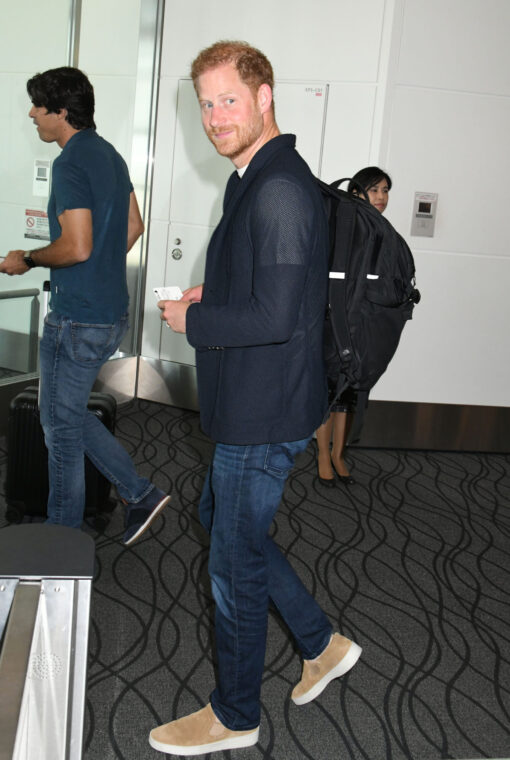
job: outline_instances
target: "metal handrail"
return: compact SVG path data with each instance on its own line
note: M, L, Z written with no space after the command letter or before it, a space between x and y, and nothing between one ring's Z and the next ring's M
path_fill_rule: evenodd
M0 300L12 298L32 297L36 297L40 294L40 290L36 288L27 289L4 291L0 291Z

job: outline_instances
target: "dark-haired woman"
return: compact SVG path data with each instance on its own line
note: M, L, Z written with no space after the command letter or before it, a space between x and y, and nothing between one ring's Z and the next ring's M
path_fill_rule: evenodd
M348 186L348 192L356 194L360 194L360 189L363 190L371 204L383 213L386 208L392 184L390 176L379 167L371 166L360 170L351 179Z
M316 436L318 448L318 476L321 483L328 487L333 487L335 483L335 474L341 484L348 486L355 483L355 479L351 476L344 457L345 447L356 406L357 394L352 388L347 388L332 408L329 418L316 432ZM390 176L379 167L371 166L360 170L352 178L348 186L349 192L359 195L363 192L373 206L383 213L386 208L392 184ZM331 382L335 383L335 378L327 378Z

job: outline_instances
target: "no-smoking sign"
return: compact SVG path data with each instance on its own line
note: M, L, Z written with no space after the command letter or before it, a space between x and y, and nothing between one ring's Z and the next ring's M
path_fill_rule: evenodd
M48 216L47 218L47 212L36 209L25 209L25 226L24 237L27 238L50 241Z

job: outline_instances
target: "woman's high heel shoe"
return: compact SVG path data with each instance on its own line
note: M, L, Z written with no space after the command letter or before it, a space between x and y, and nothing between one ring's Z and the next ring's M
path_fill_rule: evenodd
M356 481L351 475L345 476L341 476L337 474L337 477L341 484L348 486L352 485L356 483Z
M335 487L335 478L326 479L319 476L318 475L318 479L321 484L326 487L331 488Z
M317 469L317 473L318 479L321 484L326 487L331 488L335 487L335 477L329 478L325 478L321 477L319 473L319 469Z
M354 485L357 481L350 475L340 475L336 469L332 459L332 465L334 473L339 481L342 485L347 486Z

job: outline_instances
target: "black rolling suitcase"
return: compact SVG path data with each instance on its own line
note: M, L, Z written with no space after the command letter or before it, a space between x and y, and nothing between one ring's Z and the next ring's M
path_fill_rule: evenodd
M43 433L39 418L37 387L28 387L13 399L10 406L8 422L7 473L5 488L7 506L6 517L9 522L20 522L24 516L46 516L49 486L48 479L48 456ZM107 521L106 513L111 512L116 503L110 499L111 484L85 456L86 505L85 514L95 517L97 527L102 528ZM113 433L115 428L116 400L111 394L93 392L90 396L88 407L105 425Z

